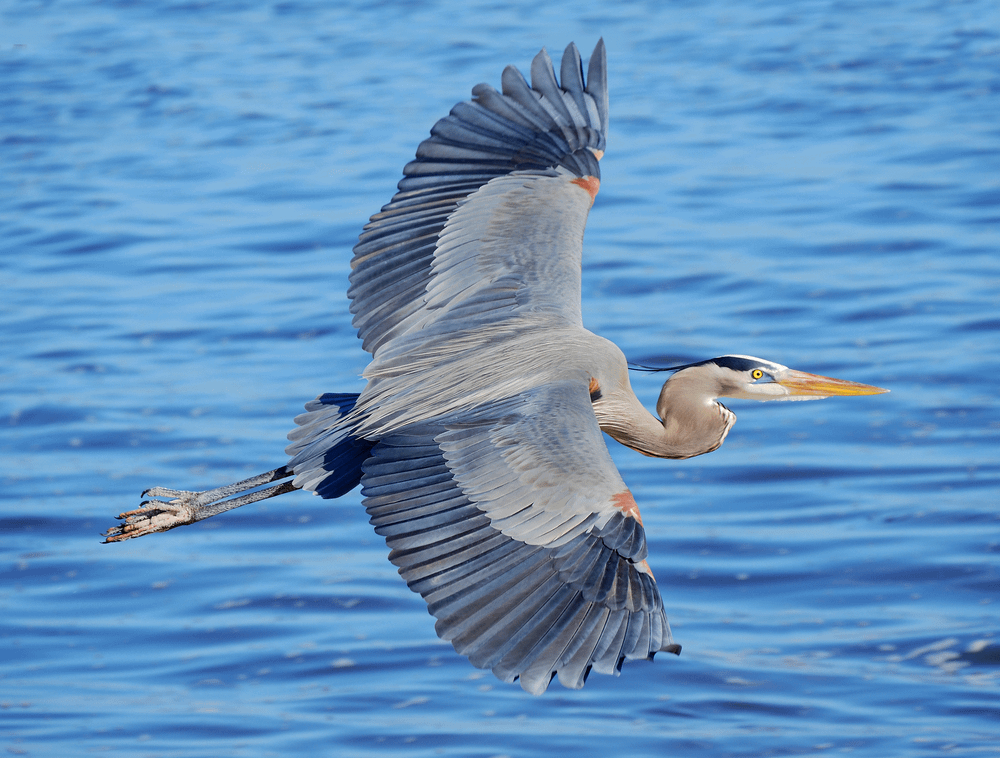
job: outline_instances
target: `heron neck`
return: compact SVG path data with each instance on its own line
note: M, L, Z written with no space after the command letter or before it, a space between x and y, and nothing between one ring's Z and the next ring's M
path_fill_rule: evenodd
M662 417L658 419L646 410L636 399L632 408L616 410L608 409L603 414L597 404L595 408L602 430L621 443L647 456L676 459L684 459L713 451L721 445L735 421L735 414L714 399L700 402L670 403L670 397L662 395L658 407Z

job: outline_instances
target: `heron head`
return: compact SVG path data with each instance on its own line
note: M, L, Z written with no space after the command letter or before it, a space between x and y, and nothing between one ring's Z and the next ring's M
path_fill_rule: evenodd
M726 397L763 401L816 399L839 395L867 395L884 393L888 390L864 384L801 372L773 362L751 356L729 355L664 369L633 365L638 370L674 372L663 386L656 406L668 440L650 445L633 447L648 455L676 458L691 457L718 449L737 417L717 400Z
M726 397L763 401L782 400L806 400L837 396L882 394L889 391L879 387L797 371L771 361L751 356L727 355L677 367L667 384L684 385L688 392L699 395L706 401Z

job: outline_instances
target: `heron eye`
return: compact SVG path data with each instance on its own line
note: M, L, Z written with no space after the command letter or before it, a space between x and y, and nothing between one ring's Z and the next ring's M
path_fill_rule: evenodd
M751 377L755 380L759 380L764 376L764 372L759 369L754 369L751 373Z

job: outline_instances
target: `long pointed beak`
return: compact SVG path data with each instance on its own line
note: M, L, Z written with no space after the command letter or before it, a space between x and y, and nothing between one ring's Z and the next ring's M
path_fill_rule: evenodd
M836 396L887 394L889 390L869 385L787 369L775 377L775 381L783 387L787 389L790 396L794 396L818 398Z

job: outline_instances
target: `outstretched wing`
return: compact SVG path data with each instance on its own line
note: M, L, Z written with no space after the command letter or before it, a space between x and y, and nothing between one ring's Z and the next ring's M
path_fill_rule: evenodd
M407 165L393 200L371 219L354 250L350 288L351 310L364 347L375 356L386 343L420 329L422 334L471 326L484 319L495 320L518 310L545 311L580 325L580 261L584 224L599 183L598 159L604 151L607 127L606 53L601 40L592 54L585 85L579 51L570 43L563 56L559 83L545 50L533 59L530 87L515 67L508 67L502 75L502 93L483 83L473 89L474 101L459 104L433 127L430 137L419 146L416 159Z
M589 671L617 674L624 659L649 659L658 651L680 652L673 642L658 590L645 559L646 541L638 511L607 451L585 387L568 383L545 386L462 414L409 427L379 440L363 467L362 492L372 523L391 548L390 558L412 589L422 595L437 620L436 631L478 667L490 669L505 682L519 678L523 689L539 695L556 674L567 687L581 688Z

